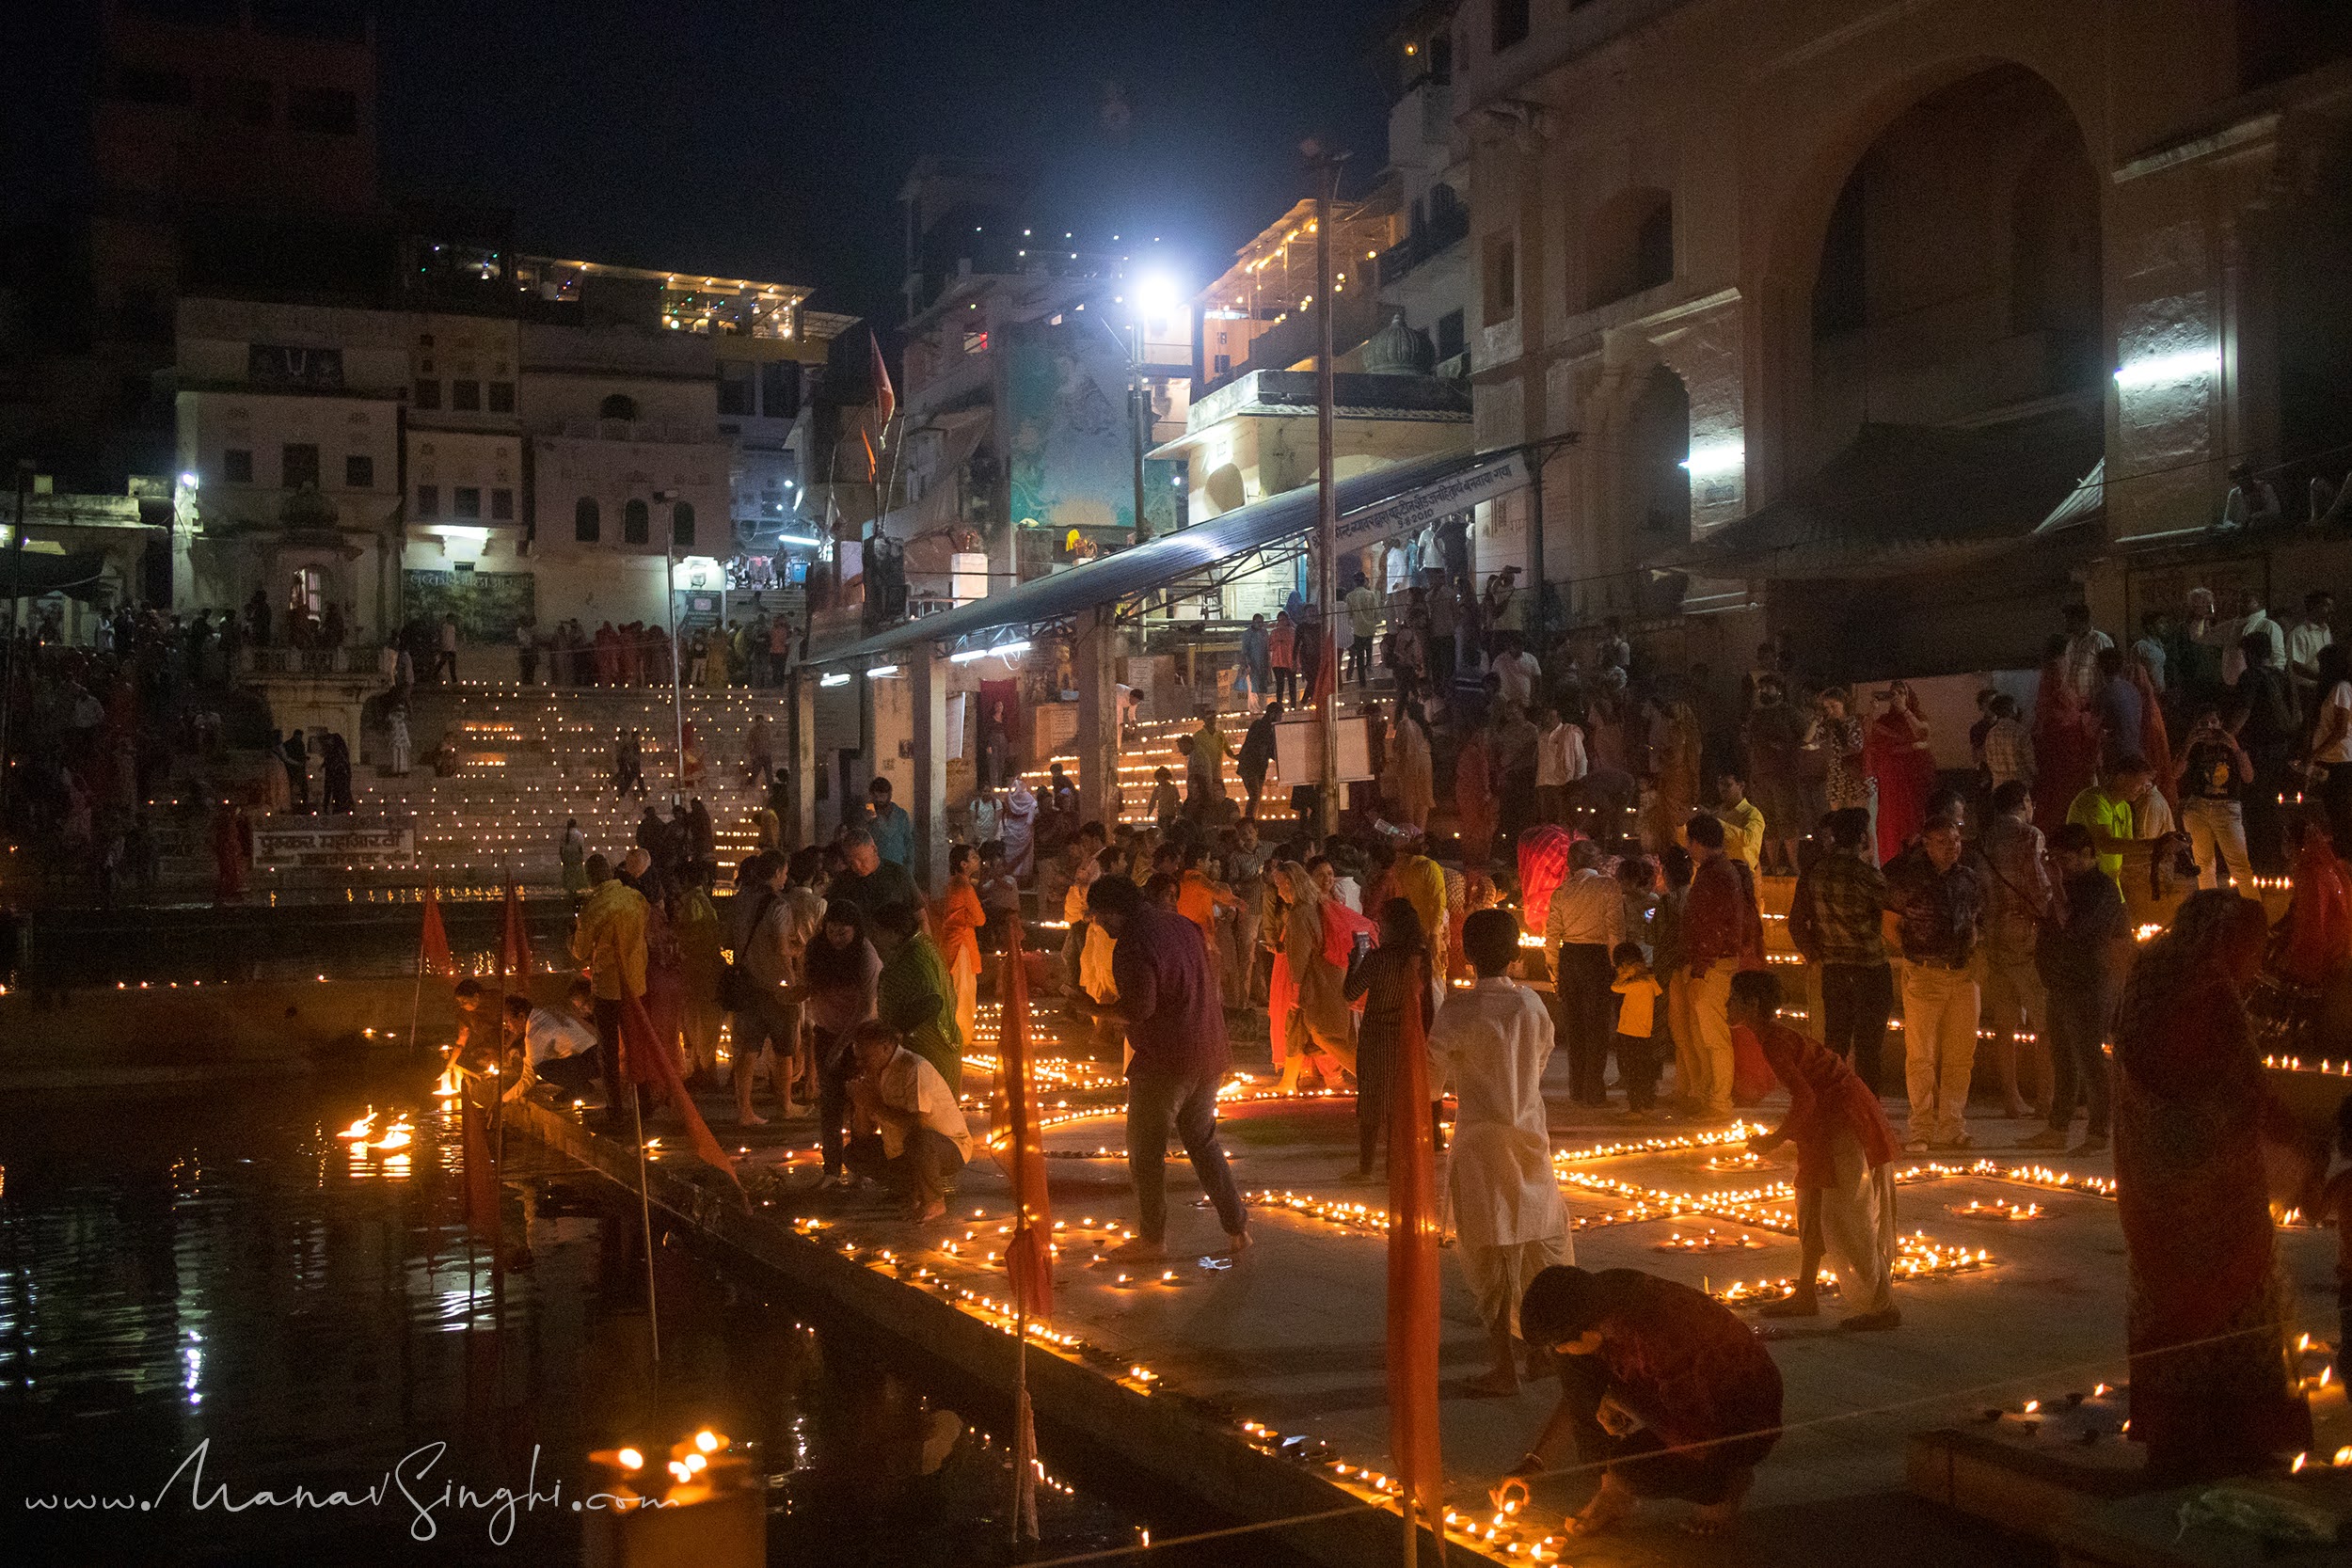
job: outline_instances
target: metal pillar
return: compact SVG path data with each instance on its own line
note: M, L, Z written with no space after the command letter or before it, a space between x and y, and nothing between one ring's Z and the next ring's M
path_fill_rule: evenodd
M946 658L925 643L908 650L912 686L913 780L911 810L914 838L914 873L919 886L928 890L945 885L949 837L946 795L947 751L946 716L950 664Z
M1117 770L1120 729L1117 685L1118 629L1109 611L1099 610L1092 618L1083 621L1075 630L1073 651L1073 674L1078 693L1078 715L1075 739L1080 794L1086 817L1111 826L1117 819L1118 783Z
M818 843L816 800L818 781L816 710L818 675L803 666L790 676L790 704L787 742L791 842L798 847Z

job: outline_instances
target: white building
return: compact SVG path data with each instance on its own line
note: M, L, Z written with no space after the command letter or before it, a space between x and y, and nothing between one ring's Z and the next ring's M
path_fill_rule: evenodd
M195 479L194 529L175 537L173 601L181 609L240 606L259 588L278 616L298 599L317 614L341 605L354 641L373 641L397 620L400 602L401 416L410 376L404 317L393 313L216 299L183 299L178 312L177 468Z

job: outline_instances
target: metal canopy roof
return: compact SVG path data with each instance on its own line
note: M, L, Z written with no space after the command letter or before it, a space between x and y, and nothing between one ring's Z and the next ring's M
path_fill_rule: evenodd
M940 613L917 618L840 647L812 653L806 662L818 665L856 664L923 642L959 643L977 649L998 640L983 634L1009 631L1025 633L1177 584L1249 555L1296 542L1314 529L1318 488L1311 483L1238 508L1217 517ZM1359 542L1420 526L1525 484L1528 471L1518 448L1483 453L1462 452L1402 463L1343 480L1337 485L1341 540Z

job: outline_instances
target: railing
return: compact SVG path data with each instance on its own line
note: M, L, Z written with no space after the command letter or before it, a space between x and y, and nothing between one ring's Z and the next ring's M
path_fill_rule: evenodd
M237 673L246 676L364 676L389 679L393 654L389 649L372 646L341 646L333 648L306 648L247 645L239 650Z
M1397 282L1415 268L1468 236L1470 224L1469 206L1456 204L1435 212L1405 239L1380 254L1376 261L1378 280L1383 286Z

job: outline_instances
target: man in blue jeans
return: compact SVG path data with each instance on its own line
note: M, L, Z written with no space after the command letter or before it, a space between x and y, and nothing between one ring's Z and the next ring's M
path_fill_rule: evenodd
M1106 1255L1121 1262L1151 1262L1166 1257L1165 1153L1171 1125L1216 1213L1235 1256L1251 1243L1239 1196L1216 1136L1216 1093L1231 1063L1219 984L1200 928L1181 914L1146 903L1132 879L1119 876L1099 878L1087 893L1087 913L1116 943L1112 957L1115 1000L1098 1004L1081 994L1073 999L1083 1009L1124 1022L1131 1050L1127 1118L1128 1163L1138 1206L1137 1235Z

